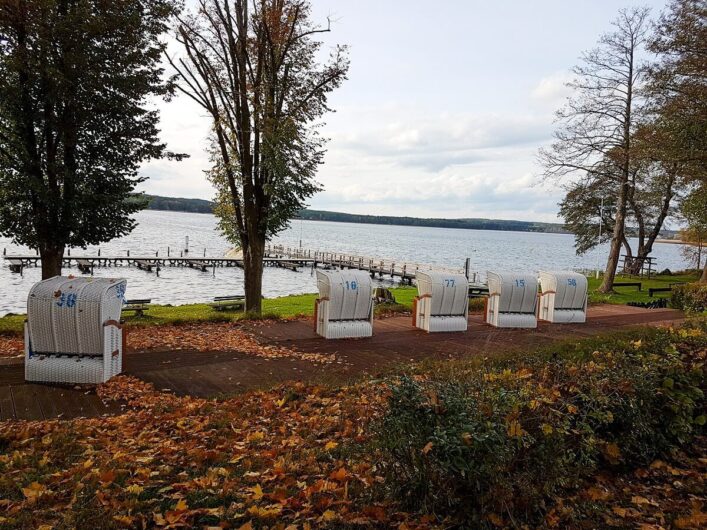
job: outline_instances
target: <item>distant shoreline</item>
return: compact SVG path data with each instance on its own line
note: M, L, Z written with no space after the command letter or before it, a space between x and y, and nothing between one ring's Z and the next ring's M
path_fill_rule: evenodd
M371 215L304 209L293 220L299 219L303 220L399 226L501 231L533 233L566 234L571 234L564 224L500 219L476 218L459 218L453 219ZM143 195L145 209L156 211L166 211L190 213L213 213L214 202L201 199L180 198L149 195ZM671 239L664 238L655 241L660 243L675 244L693 244ZM635 236L631 231L629 237Z
M688 242L677 239L657 239L656 238L655 243L670 244L678 244L683 245L698 246L698 243L694 242Z
M477 218L464 218L454 219L370 215L303 209L295 219L349 223L423 227L526 232L565 234L571 233L560 223L551 223L497 219ZM191 213L213 213L213 202L201 199L178 198L145 195L146 203L146 210L167 211Z

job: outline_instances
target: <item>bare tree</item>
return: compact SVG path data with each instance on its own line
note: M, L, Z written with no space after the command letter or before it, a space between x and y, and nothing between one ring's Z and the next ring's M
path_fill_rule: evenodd
M575 91L566 106L557 113L558 128L555 133L555 140L549 148L541 150L539 155L546 179L575 179L591 174L614 181L616 209L610 250L603 282L599 289L602 293L612 291L624 235L631 181L632 153L632 135L637 126L641 105L640 90L644 75L644 68L637 57L644 46L649 28L648 19L649 10L644 7L620 10L618 18L613 22L614 30L602 36L596 48L582 55L582 64L574 68L575 79L568 84Z
M211 179L217 189L217 213L224 234L242 247L244 265L246 310L257 313L261 312L263 261L266 239L286 227L288 222L304 205L304 201L319 189L314 179L317 167L322 163L324 142L313 123L320 124L322 116L328 111L327 96L346 79L348 64L345 47L336 47L325 65L319 65L316 59L321 43L314 38L316 34L329 31L330 27L320 28L311 23L309 1L300 0L198 0L196 10L178 20L177 39L186 53L185 57L168 59L178 75L180 90L204 108L212 119L213 142Z

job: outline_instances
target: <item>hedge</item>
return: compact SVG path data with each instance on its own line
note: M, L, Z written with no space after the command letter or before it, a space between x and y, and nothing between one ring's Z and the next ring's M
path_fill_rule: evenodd
M707 311L707 284L695 283L679 285L673 286L671 298L671 305L675 308L683 310L689 313L699 313Z
M707 341L704 323L677 330L645 331L641 338L608 340L598 347L591 340L533 358L482 368L462 369L458 375L409 376L392 383L387 413L375 426L378 462L396 497L409 507L422 507L422 511L480 526L498 524L500 520L539 522L546 499L568 488L576 487L603 466L637 466L688 443L705 426L704 351Z

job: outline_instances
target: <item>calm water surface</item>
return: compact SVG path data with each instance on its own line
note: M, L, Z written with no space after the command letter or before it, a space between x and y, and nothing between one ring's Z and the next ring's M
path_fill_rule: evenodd
M272 242L295 247L300 245L313 250L337 251L374 257L462 268L466 257L471 257L472 270L484 273L490 269L508 269L535 271L542 269L592 269L605 263L608 247L604 246L583 256L575 255L572 235L359 224L310 221L294 221L291 226ZM100 245L102 255L145 255L166 255L169 246L171 254L184 248L185 236L189 236L190 256L221 256L232 247L217 231L215 218L211 215L174 212L144 211L136 215L138 226L129 236ZM123 277L128 279L127 298L150 298L156 303L182 304L209 300L216 296L242 293L243 272L237 268L216 268L215 276L190 269L163 267L159 276L129 267L95 268L95 276ZM42 276L39 268L26 268L23 276L10 273L7 263L0 261L0 315L10 312L25 312L28 289ZM264 278L264 296L269 297L312 292L316 291L315 279L309 270L295 273L285 269L266 268ZM680 269L687 267L680 253L681 245L658 244L654 250L658 268ZM8 254L31 253L28 249L12 245L9 239L0 237L0 248L6 248ZM96 255L98 247L90 247L86 250L74 249L71 255ZM75 269L64 269L64 274L79 274Z

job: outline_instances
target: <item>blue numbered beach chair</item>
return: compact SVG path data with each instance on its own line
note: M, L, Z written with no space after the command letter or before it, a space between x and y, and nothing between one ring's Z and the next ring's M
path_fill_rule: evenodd
M120 320L127 280L121 279L56 277L36 283L31 289L28 297L27 320L25 327L25 379L29 381L67 383L101 383L120 373L122 368L123 335Z
M541 271L539 275L541 288L540 303L540 319L555 323L584 323L586 319L588 292L588 280L583 274L567 271L553 272Z
M315 303L315 330L317 334L329 339L364 337L372 337L373 306L372 289L372 281L367 272L355 270L344 270L342 271L317 271L317 282L320 296Z
M537 328L536 306L537 308L538 286L536 275L531 273L503 272L496 272L488 271L487 275L489 291L489 296L486 313L486 322L496 327L505 328Z
M413 323L415 327L430 332L451 332L466 331L468 324L468 291L469 283L465 275L461 274L426 272L417 271L416 276L418 295L414 300L413 315Z

